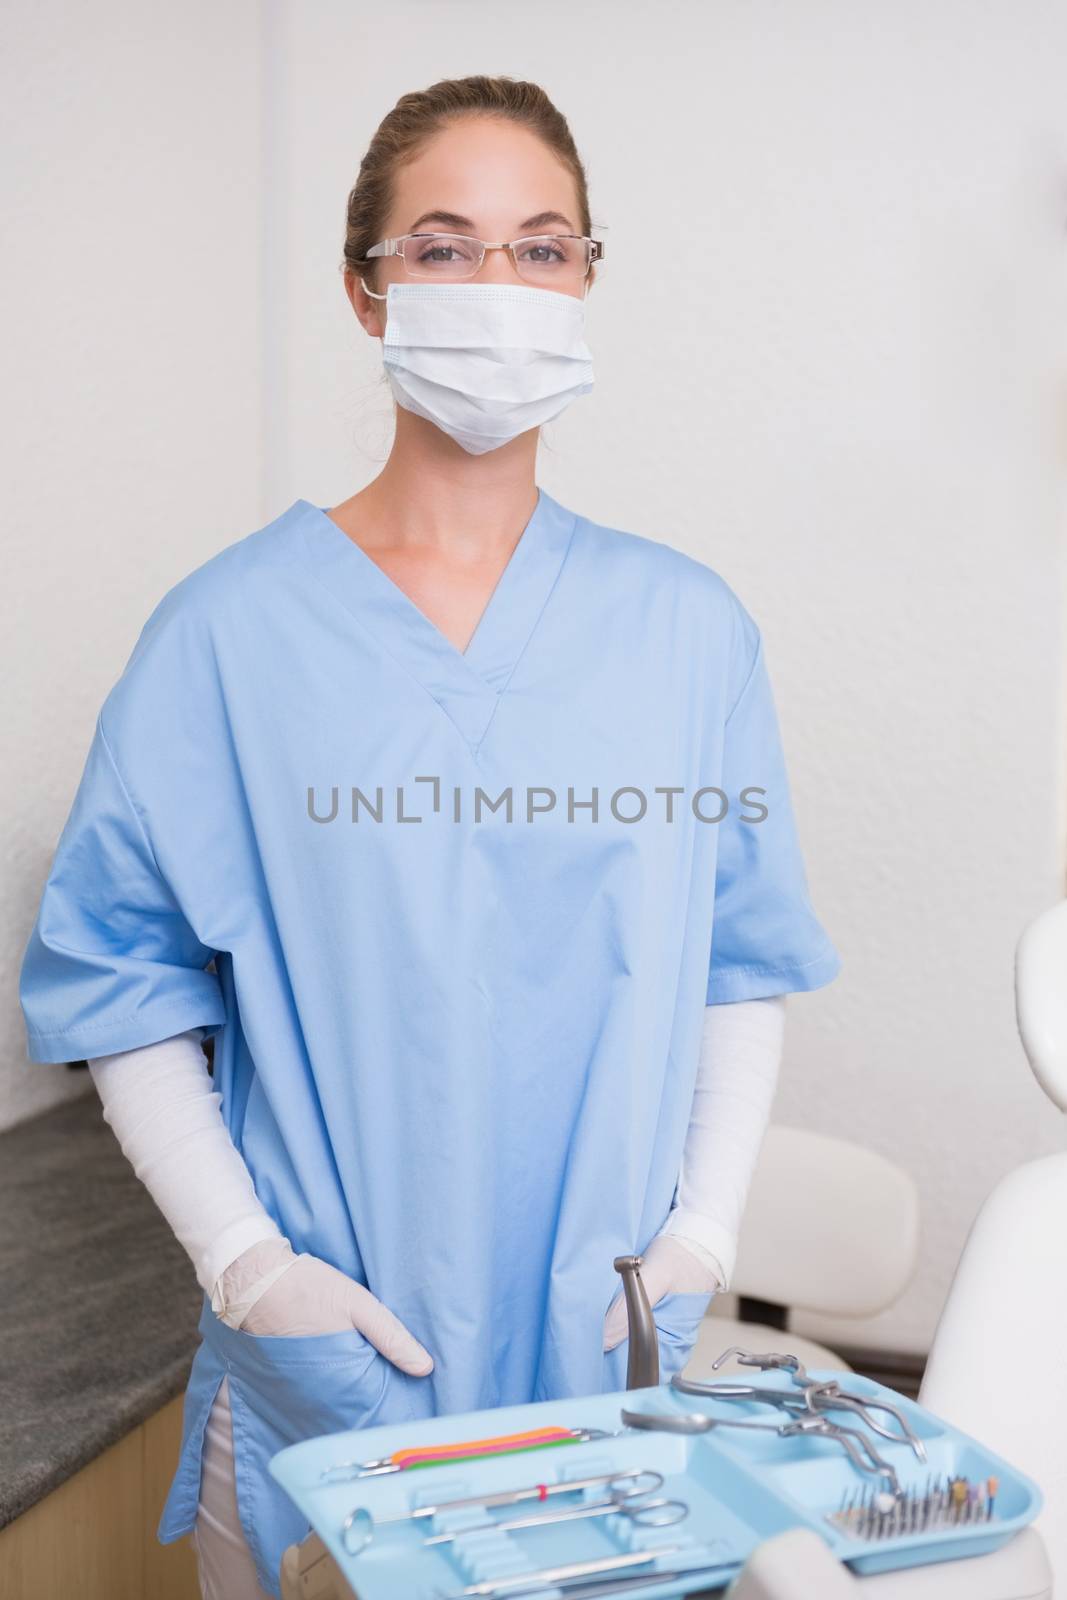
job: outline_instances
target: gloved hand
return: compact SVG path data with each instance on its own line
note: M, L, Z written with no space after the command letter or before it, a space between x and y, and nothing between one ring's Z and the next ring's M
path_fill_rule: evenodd
M374 1294L328 1263L308 1253L295 1254L287 1238L262 1240L242 1253L221 1275L212 1302L221 1320L250 1334L273 1336L308 1336L356 1329L389 1360L406 1373L422 1377L434 1369L432 1357L401 1322Z
M668 1293L713 1293L722 1287L722 1275L706 1264L713 1259L706 1251L692 1248L678 1236L661 1234L654 1237L642 1257L641 1277L652 1308ZM629 1331L624 1292L621 1288L619 1293L612 1302L605 1317L603 1348L606 1353L626 1339Z

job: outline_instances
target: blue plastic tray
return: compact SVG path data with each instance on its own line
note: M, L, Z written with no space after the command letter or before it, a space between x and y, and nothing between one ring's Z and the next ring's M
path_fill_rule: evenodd
M302 1511L362 1600L437 1600L478 1581L631 1551L664 1551L651 1562L619 1577L694 1568L692 1575L635 1590L646 1600L691 1594L731 1582L760 1541L800 1525L816 1530L839 1559L860 1574L977 1555L995 1549L1038 1515L1044 1500L1038 1484L983 1445L894 1390L849 1372L821 1369L808 1376L838 1380L853 1392L888 1400L902 1410L928 1450L928 1462L921 1462L909 1446L871 1436L878 1450L895 1468L902 1486L923 1489L931 1475L999 1479L993 1520L908 1534L878 1542L854 1537L826 1520L843 1496L875 1481L857 1470L834 1440L730 1429L690 1437L625 1429L619 1437L334 1483L322 1482L323 1471L345 1460L366 1461L405 1447L472 1440L551 1424L622 1431L620 1410L691 1410L762 1421L784 1420L780 1408L758 1402L718 1401L683 1394L668 1385L446 1416L400 1426L355 1429L302 1442L275 1454L269 1469ZM424 1549L427 1535L462 1527L462 1516L383 1524L361 1555L348 1555L341 1543L341 1522L357 1504L380 1517L448 1499L543 1482L555 1482L638 1467L658 1470L666 1480L658 1494L687 1501L690 1515L673 1526L642 1528L619 1515L510 1533L468 1532L451 1543ZM778 1388L789 1385L787 1373L754 1369L722 1379ZM536 1500L492 1513L499 1518L536 1511ZM559 1507L604 1494L592 1489L554 1500ZM566 1589L545 1588L540 1600L565 1595ZM857 1418L841 1410L834 1419L857 1426Z

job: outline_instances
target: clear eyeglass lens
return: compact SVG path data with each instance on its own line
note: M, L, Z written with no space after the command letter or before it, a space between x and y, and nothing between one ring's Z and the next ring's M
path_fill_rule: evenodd
M518 273L525 280L542 286L561 285L580 282L587 275L589 264L589 245L584 239L555 235L526 238L516 243L512 253ZM405 238L402 248L405 267L410 276L455 281L475 276L482 264L483 252L480 242L463 235L430 234Z

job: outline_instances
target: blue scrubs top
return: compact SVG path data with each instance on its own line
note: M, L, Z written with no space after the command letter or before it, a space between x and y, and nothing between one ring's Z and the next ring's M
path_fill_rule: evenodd
M293 1243L367 1284L433 1354L429 1377L402 1375L357 1332L303 1339L260 1338L223 1327L206 1306L187 1402L182 1456L160 1532L173 1539L193 1526L204 1419L223 1375L230 1374L241 1516L265 1588L277 1594L280 1550L308 1527L265 1470L270 1453L295 1439L340 1428L623 1388L627 1346L602 1352L603 1315L619 1286L613 1257L645 1249L672 1207L693 1094L704 1005L820 988L841 965L809 899L761 636L754 621L718 573L669 546L577 516L543 491L465 653L461 653L322 509L304 499L197 568L162 597L103 705L22 966L21 997L32 1060L55 1063L132 1049L200 1025L211 1036L224 1117L264 1204ZM666 1374L684 1364L709 1297L675 1294L656 1307Z

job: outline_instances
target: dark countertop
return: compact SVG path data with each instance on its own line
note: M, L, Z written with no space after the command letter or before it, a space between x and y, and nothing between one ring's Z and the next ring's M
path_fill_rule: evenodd
M198 1339L196 1329L203 1297L188 1258L128 1163L103 1117L98 1096L90 1092L0 1134L0 1528L10 1522L183 1391Z

